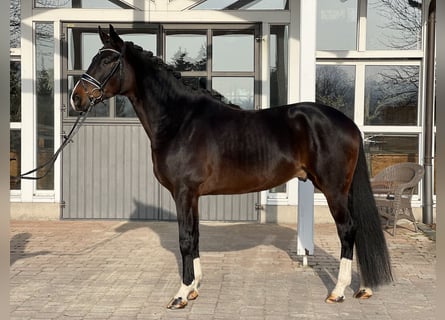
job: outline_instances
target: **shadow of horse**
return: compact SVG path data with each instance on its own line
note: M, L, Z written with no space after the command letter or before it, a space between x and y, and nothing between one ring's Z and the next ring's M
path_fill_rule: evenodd
M26 247L32 235L26 232L24 233L19 233L13 236L10 240L10 266L12 266L17 260L42 255L50 254L52 252L46 251L41 251L29 253L25 253Z
M202 257L207 253L216 253L233 252L247 250L262 245L273 246L285 252L291 260L297 263L299 267L311 268L322 281L328 293L335 287L339 265L339 260L315 244L313 256L308 256L307 266L303 266L303 257L297 254L297 235L296 228L277 224L261 224L254 222L230 222L210 223L204 220L200 225L200 250ZM161 222L157 221L142 221L138 219L132 218L127 222L118 226L115 231L120 234L140 228L148 228L158 235L162 247L172 253L176 258L179 274L182 270L182 259L179 250L178 230L176 226L173 233L172 224L177 224L171 220ZM130 217L140 217L139 212L161 211L165 214L165 209L150 206L135 200L136 208ZM360 282L358 273L353 270L351 288L358 289ZM168 212L167 217L175 217L176 213Z

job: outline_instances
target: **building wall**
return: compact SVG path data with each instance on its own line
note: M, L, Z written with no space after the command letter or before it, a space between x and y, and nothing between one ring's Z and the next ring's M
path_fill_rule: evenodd
M44 74L52 84L53 118L53 146L58 146L61 141L62 121L59 109L62 105L64 91L60 59L62 26L64 21L103 23L105 15L107 22L122 22L135 21L161 23L213 23L218 22L233 23L260 22L262 27L260 70L261 74L260 103L263 108L270 106L273 100L273 77L287 79L286 102L300 101L301 96L300 89L300 53L301 47L300 16L307 13L301 11L300 1L291 1L290 10L240 10L230 11L212 10L203 12L199 10L182 10L190 7L195 2L179 0L173 1L126 1L139 9L52 8L33 7L31 1L22 1L20 16L20 42L11 45L11 60L21 63L21 117L20 121L12 120L11 129L12 135L21 142L11 153L11 158L19 159L20 164L11 165L12 173L22 172L35 167L39 163L43 147L52 148L45 141L46 129L39 121L39 94L44 88L44 81L38 86L38 75L42 80L42 71L52 71ZM366 11L371 12L364 1L358 1L355 9L347 7L332 7L332 2L318 1L317 26L316 76L317 86L316 99L332 104L351 116L362 130L366 141L371 174L375 174L381 167L394 162L407 160L422 163L423 151L424 58L425 52L423 40L409 48L383 47L373 39L368 39L366 32L376 34L379 17L362 15ZM62 174L60 161L55 164L49 185L31 181L22 181L18 189L11 189L12 217L37 216L51 211L50 217L59 217L62 192ZM417 72L417 87L416 100L410 100L406 110L397 109L397 104L389 99L379 104L369 97L385 84L385 79L370 87L370 74L374 71L374 78L386 73L386 80L394 73L410 72L410 68ZM273 221L282 216L284 221L291 221L297 202L298 184L295 180L279 188L261 193L261 204L267 205L269 216L265 218L261 214L261 221ZM275 64L270 48L273 39L280 39L275 33L275 26L288 26L287 48L289 57L284 66L288 73L270 74L270 67ZM352 37L359 40L350 47L350 43L333 43L326 40L335 38L323 30L334 31L349 25L338 24L343 20L347 21L356 9L359 25ZM323 95L322 81L331 83L339 78L345 86L337 87ZM315 193L316 212L327 208L323 195ZM425 9L420 14L420 38L425 38ZM422 188L421 184L412 204L420 210ZM41 29L50 26L52 38L41 38ZM45 40L52 44L53 56L49 58ZM427 8L429 1L422 1L423 8ZM380 110L371 115L369 109ZM348 31L344 38L351 38ZM355 1L349 1L344 5L349 5ZM26 216L26 210L33 213ZM328 78L336 74L338 78ZM380 97L386 92L379 92Z

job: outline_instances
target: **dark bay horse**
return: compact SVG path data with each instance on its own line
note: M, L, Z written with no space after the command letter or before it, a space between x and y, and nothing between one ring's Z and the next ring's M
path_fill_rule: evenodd
M325 301L329 303L344 301L344 290L351 282L353 250L355 245L362 285L353 296L364 299L372 295L372 288L392 281L390 259L370 185L361 134L354 122L334 108L314 103L299 103L256 111L246 111L225 103L206 90L193 88L184 84L179 75L153 54L130 42L124 42L110 25L109 34L98 28L103 45L87 70L72 92L71 105L76 111L86 111L100 101L118 95L128 96L151 142L152 154L155 175L162 185L170 191L175 202L179 227L179 241L183 267L182 282L179 290L170 302L167 308L184 308L189 300L197 298L202 274L199 255L199 226L198 199L201 195L246 193L269 189L296 177L303 180L310 179L325 195L332 215L335 221L341 245L340 263L337 284Z

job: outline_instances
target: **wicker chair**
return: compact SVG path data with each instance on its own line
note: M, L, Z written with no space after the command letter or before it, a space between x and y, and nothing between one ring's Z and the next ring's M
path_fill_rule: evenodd
M386 227L393 222L393 237L396 233L397 220L406 219L414 223L415 232L418 232L416 221L412 211L411 202L412 196L415 188L423 177L424 171L423 167L419 164L406 162L393 165L384 169L371 179L371 183L377 207L382 218L386 220Z

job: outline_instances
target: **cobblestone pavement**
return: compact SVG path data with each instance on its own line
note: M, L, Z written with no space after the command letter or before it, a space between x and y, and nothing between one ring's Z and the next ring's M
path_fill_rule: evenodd
M338 271L339 244L334 224L315 225L315 255L308 258L309 266L303 267L301 258L296 256L296 226L264 224L201 223L201 257L204 276L198 299L190 302L185 310L168 311L165 306L179 287L179 252L177 224L172 222L80 221L11 221L10 304L10 319L248 319L424 319L435 319L435 267L436 257L435 242L422 234L413 233L411 225L398 227L396 238L386 233L396 281L392 284L379 288L370 300L360 301L352 298L353 291L358 287L358 276L354 270L352 287L346 290L347 298L342 304L330 305L324 303L324 298L333 287Z

